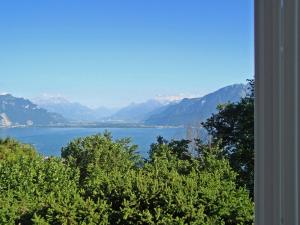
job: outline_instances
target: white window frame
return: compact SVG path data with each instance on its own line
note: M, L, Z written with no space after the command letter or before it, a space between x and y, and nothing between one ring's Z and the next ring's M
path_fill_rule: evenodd
M299 205L300 201L298 192L300 191L299 181L300 177L299 164L300 160L299 145L299 109L300 101L299 94L300 80L298 71L300 46L299 25L300 0L255 0L255 79L256 83L255 90L255 178L255 225L299 225Z

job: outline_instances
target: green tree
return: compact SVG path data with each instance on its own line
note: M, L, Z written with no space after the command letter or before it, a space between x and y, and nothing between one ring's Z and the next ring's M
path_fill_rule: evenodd
M219 111L206 121L203 125L207 130L208 132L213 138L214 143L219 143L221 148L224 149L223 153L229 160L231 166L238 174L238 181L240 186L246 186L250 193L251 197L253 197L254 187L254 80L249 80L249 94L239 102L222 105L218 107Z
M106 212L109 208L104 200L96 203L88 199L84 199L81 195L82 190L79 185L79 171L69 167L59 158L52 157L46 158L38 155L34 149L28 145L24 145L12 140L0 140L0 155L6 155L0 159L0 224L59 224L108 224Z
M228 160L223 157L219 157L220 148L216 145L211 148L199 144L198 152L203 152L197 156L188 154L188 141L169 141L159 138L157 143L153 144L151 159L142 163L136 151L136 147L127 139L113 140L109 133L105 133L88 137L76 139L62 149L62 158L51 157L45 158L35 153L27 157L26 145L0 142L0 153L5 152L6 156L0 160L0 224L123 224L186 224L213 225L218 224L229 225L253 224L253 205L245 188L236 186L236 174L229 165Z
M189 145L191 142L191 141L183 139L181 140L173 140L169 141L165 139L161 136L158 136L157 139L157 143L154 143L150 146L149 157L151 161L153 159L155 155L158 155L162 153L163 152L162 150L163 146L166 146L170 151L170 153L176 155L177 158L183 160L191 160L192 156L189 150Z
M91 170L99 168L102 171L110 171L113 169L117 170L121 172L126 172L130 168L134 167L141 162L140 156L136 153L137 147L136 145L132 144L129 138L120 139L120 140L113 141L111 134L109 132L105 132L103 135L99 134L73 140L67 146L62 148L61 156L67 163L67 164L73 168L78 168L80 172L80 180L83 182L88 177Z
M27 144L22 144L19 142L13 139L9 138L4 138L6 139L0 139L0 160L12 160L16 159L20 157L24 157L33 158L37 156L37 154L34 148L31 146Z

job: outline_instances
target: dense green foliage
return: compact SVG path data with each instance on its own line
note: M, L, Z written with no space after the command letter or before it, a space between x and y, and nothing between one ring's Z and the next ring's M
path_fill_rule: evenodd
M219 106L219 112L207 120L203 125L213 137L213 142L218 143L223 150L223 155L228 158L231 166L238 174L238 183L242 186L246 186L250 193L251 197L253 197L254 187L254 80L249 80L250 93L238 103L232 103Z
M0 141L0 224L167 224L201 224L205 225L234 224L252 224L253 218L253 205L245 188L236 186L236 174L231 168L227 160L219 156L220 149L217 145L212 148L199 144L198 149L199 154L195 156L188 153L188 141L173 141L169 142L160 137L151 147L149 161L141 160L136 152L136 147L127 139L114 141L109 133L74 140L62 150L62 158L45 158L40 156L30 147L9 139Z

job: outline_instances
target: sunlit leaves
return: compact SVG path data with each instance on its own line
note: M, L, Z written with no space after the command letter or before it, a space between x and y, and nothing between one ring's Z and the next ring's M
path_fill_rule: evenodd
M128 139L114 141L110 135L107 133L103 135L96 135L84 138L76 139L63 149L62 154L63 158L45 158L26 150L27 146L19 144L4 143L0 144L0 154L5 151L5 156L0 161L0 224L125 224L201 224L205 225L222 224L251 224L253 219L253 205L245 189L236 187L236 176L225 159L218 158L214 152L218 152L217 148L204 154L200 157L189 155L187 142L159 142L153 145L151 150L152 154L149 161L142 162L135 152L136 148Z

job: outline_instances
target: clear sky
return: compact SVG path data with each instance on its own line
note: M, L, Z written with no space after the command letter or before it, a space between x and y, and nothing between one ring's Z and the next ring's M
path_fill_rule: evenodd
M230 84L243 82L254 75L253 42L253 0L80 0L7 0L0 3L0 92L8 92L14 95L32 98L45 93L55 95L60 94L72 100L92 106L122 106L132 102L140 102L158 95L174 95L181 94L201 95Z

